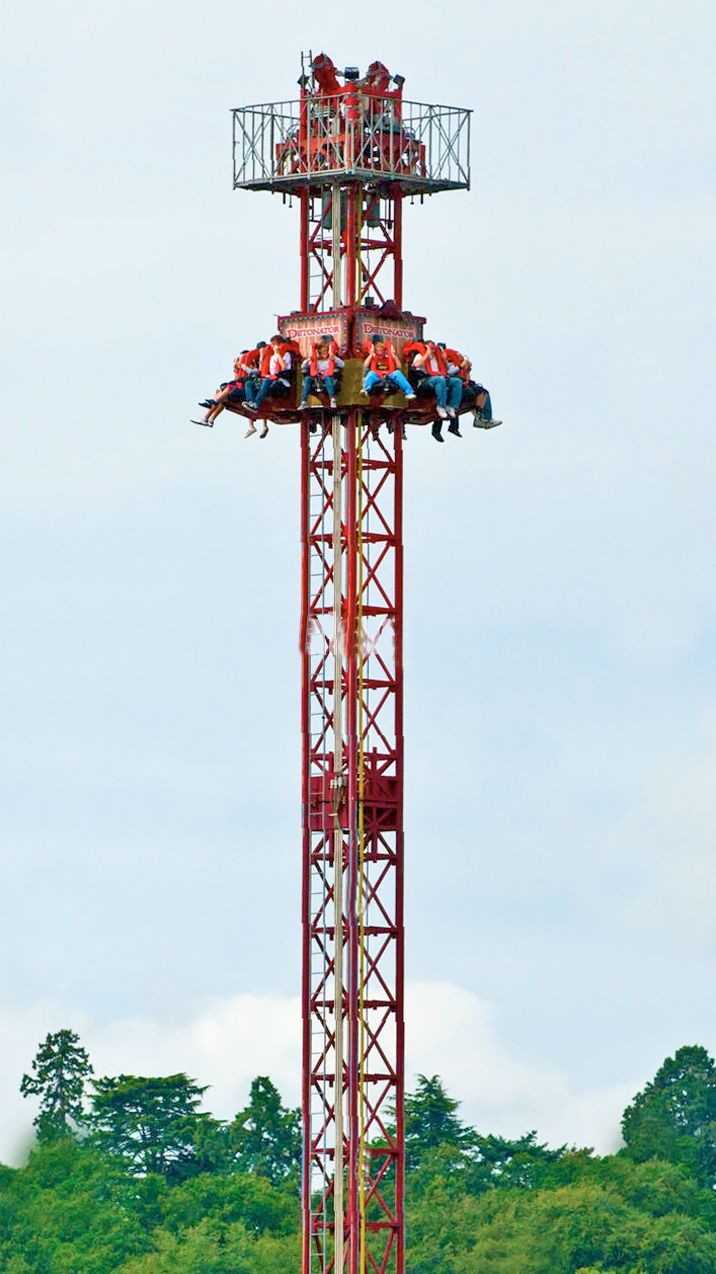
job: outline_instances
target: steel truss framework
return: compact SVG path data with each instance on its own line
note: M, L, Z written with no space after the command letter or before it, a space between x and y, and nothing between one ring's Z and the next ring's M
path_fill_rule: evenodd
M301 213L301 310L317 312L347 305L381 304L390 299L402 307L402 215L403 193L398 184L380 191L352 183L347 186L322 187L316 194L306 190L300 193Z
M302 629L303 669L304 901L304 1161L303 1166L304 1274L404 1271L403 1195L403 799L402 578L402 429L376 438L359 408L335 416L324 430L302 433L303 594Z

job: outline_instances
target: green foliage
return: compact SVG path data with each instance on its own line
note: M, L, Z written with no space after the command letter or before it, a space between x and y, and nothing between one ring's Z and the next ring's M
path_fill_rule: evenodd
M166 1192L162 1214L162 1225L175 1234L180 1234L200 1224L205 1217L210 1216L215 1224L226 1225L241 1221L249 1234L257 1237L264 1233L286 1235L295 1231L300 1223L300 1208L295 1192L285 1187L273 1187L265 1176L241 1173L229 1175L202 1174Z
M482 1136L460 1121L456 1113L459 1103L448 1096L438 1076L429 1078L419 1075L415 1093L407 1096L405 1102L406 1160L411 1188L419 1194L437 1177L441 1177L449 1190L478 1194L494 1188L534 1188L544 1180L551 1166L561 1158L567 1148L552 1150L536 1141L536 1131L512 1141L492 1135Z
M179 1238L168 1232L160 1232L156 1237L154 1252L130 1261L122 1267L121 1274L284 1274L301 1269L301 1241L298 1232L286 1238L252 1237L241 1222L234 1223L217 1232L210 1219L206 1219Z
M90 1146L77 1144L73 1138L61 1137L39 1145L24 1169L4 1174L0 1182L0 1270L22 1274L107 1274L121 1267L126 1258L148 1247L146 1236L128 1204L131 1200L124 1174Z
M416 1092L405 1097L405 1125L406 1163L408 1170L418 1167L428 1154L439 1147L449 1147L457 1153L471 1145L475 1133L458 1119L456 1112L460 1103L448 1096L438 1075L429 1078L418 1074Z
M578 1156L571 1166L576 1178L568 1185L535 1189L496 1189L480 1196L465 1194L455 1197L439 1178L418 1204L408 1199L409 1268L412 1274L574 1274L594 1269L605 1274L711 1274L716 1268L716 1236L700 1211L695 1193L681 1189L686 1182L679 1169L668 1168L674 1195L669 1203L667 1190L660 1190L658 1212L647 1206L654 1181L651 1165L629 1164L613 1155L590 1164Z
M41 1109L33 1121L37 1129L39 1142L44 1142L72 1134L83 1122L83 1100L86 1080L93 1070L87 1052L79 1043L79 1038L72 1030L64 1029L54 1034L49 1033L31 1063L31 1074L23 1074L19 1092L24 1096L39 1096Z
M552 1150L545 1144L537 1142L537 1133L533 1131L515 1140L508 1140L494 1135L482 1136L476 1134L469 1158L466 1175L466 1188L473 1194L496 1188L534 1189L549 1182L551 1170L567 1151L565 1146Z
M226 1134L222 1126L209 1115L197 1111L206 1088L198 1087L184 1072L167 1077L149 1078L126 1075L94 1081L90 1123L94 1142L101 1149L122 1159L128 1171L139 1175L160 1174L171 1180L180 1180L203 1171L224 1169L228 1163Z
M716 1066L706 1050L698 1046L684 1046L671 1058L667 1058L653 1079L625 1111L622 1121L622 1129L628 1155L639 1162L652 1158L659 1158L683 1164L690 1169L704 1186L716 1187Z
M5 1274L136 1274L200 1274L275 1274L300 1265L300 1209L294 1194L284 1189L274 1189L265 1177L203 1175L170 1188L164 1176L137 1180L117 1157L101 1153L95 1146L65 1138L40 1146L21 1170L4 1169L0 1177L0 1269Z
M280 1094L268 1077L259 1076L252 1082L249 1103L236 1117L230 1127L231 1144L234 1164L242 1172L261 1174L276 1186L291 1177L298 1184L301 1162L301 1113L299 1109L291 1110L282 1105Z
M183 1074L161 1078L122 1076L94 1081L89 1138L66 1136L81 1116L81 1089L46 1102L51 1121L23 1169L0 1168L0 1270L5 1274L282 1274L300 1268L301 1214L296 1191L300 1153L298 1112L284 1107L277 1089L266 1076L254 1080L248 1104L228 1127L198 1110L205 1090ZM588 1150L549 1149L533 1132L515 1140L481 1135L463 1123L438 1076L422 1077L405 1103L409 1166L406 1187L409 1274L716 1274L716 1195L709 1177L713 1064L703 1049L680 1049L625 1112L626 1151L600 1158ZM77 1076L89 1060L68 1031L64 1042L50 1036L29 1080L42 1100L57 1078L51 1066L62 1046L79 1054Z

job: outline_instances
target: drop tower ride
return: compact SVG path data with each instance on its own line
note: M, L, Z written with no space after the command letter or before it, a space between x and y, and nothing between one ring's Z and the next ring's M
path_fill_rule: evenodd
M234 110L234 188L277 193L300 208L300 308L278 321L281 336L306 358L317 340L333 341L346 361L336 409L314 398L310 415L297 410L296 385L288 397L265 399L260 414L275 423L299 426L301 444L303 829L303 1274L404 1274L404 1164L403 677L403 445L409 429L438 420L431 392L408 404L401 393L367 399L362 393L363 361L372 340L383 338L400 354L405 344L422 341L424 320L403 308L402 221L405 200L469 187L469 110L405 101L402 78L375 62L362 78L357 67L338 72L326 55L303 57L299 99ZM229 409L251 416L245 405Z

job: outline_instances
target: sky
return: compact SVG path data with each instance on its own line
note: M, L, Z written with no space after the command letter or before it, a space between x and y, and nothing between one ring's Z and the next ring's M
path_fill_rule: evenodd
M98 1074L187 1072L211 1086L206 1104L224 1118L244 1104L252 1075L270 1073L289 1102L299 1100L300 874L299 456L295 430L245 441L239 422L222 419L212 433L189 425L198 401L228 376L233 357L298 305L298 214L270 195L231 191L231 107L294 97L302 50L326 50L340 67L379 59L406 78L406 97L473 109L472 188L405 209L405 307L428 317L430 332L469 353L504 425L436 449L426 430L407 440L405 476L407 1075L439 1073L480 1131L615 1149L622 1108L681 1044L699 1043L716 1053L716 745L713 347L716 314L715 9L703 0L455 0L444 19L423 0L404 10L308 9L277 0L263 29L246 4L33 0L6 9L2 34L3 284L0 462L0 1159L20 1161L35 1111L16 1091L41 1038L65 1026L78 1031Z

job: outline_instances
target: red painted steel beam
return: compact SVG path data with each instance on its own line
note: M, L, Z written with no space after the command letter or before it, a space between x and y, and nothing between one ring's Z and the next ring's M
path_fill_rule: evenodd
M404 1252L403 1058L402 631L402 432L397 418L391 439L375 438L356 408L342 417L340 454L335 461L341 493L342 594L337 605L344 625L340 652L332 645L333 528L332 433L311 435L302 429L302 521L304 550L302 572L302 631L309 636L303 650L304 828L304 1274L329 1274L333 1267L335 1130L337 1092L334 1060L336 1039L335 944L338 922L333 916L335 865L331 848L335 815L339 821L346 872L341 930L347 938L343 1002L347 1017L344 1070L345 1252L342 1274L392 1271L403 1274ZM337 811L332 799L335 766L333 734L340 716L347 782Z

